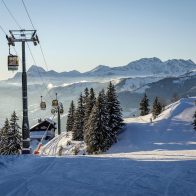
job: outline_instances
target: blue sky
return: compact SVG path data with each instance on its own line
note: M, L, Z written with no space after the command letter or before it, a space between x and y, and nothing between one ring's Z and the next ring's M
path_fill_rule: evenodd
M163 60L178 58L191 59L196 62L196 0L70 0L24 0L27 6L34 24L37 29L47 61L49 69L54 69L58 71L67 71L75 69L83 72L93 68L100 64L115 66L127 64L131 61L146 57L158 57ZM30 23L20 0L4 0L22 27L26 29L31 28ZM0 76L2 80L10 75L7 70L7 59L8 49L6 40L3 33L0 31ZM16 25L0 0L0 23L6 31L10 29L17 29ZM31 45L31 48L36 60L36 63L46 68L39 48ZM27 67L33 64L33 62L27 51ZM19 53L21 49L18 43L16 48Z

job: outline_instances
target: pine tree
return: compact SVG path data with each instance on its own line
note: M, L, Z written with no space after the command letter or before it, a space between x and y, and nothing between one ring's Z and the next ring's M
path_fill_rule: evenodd
M21 144L22 138L21 134L19 130L20 128L17 122L19 120L18 115L17 117L15 110L11 116L10 122L11 132L12 130L11 137L13 138L11 138L13 142L13 151L17 154L19 154L19 152L21 148Z
M3 128L1 129L0 136L0 155L7 155L9 154L8 149L9 151L8 147L9 143L8 145L8 134L10 130L10 124L8 118L6 118Z
M193 127L195 131L196 129L196 110L193 117L194 117L194 120L192 124L193 124Z
M68 113L67 120L66 128L67 132L72 131L74 123L74 119L75 107L73 100L72 99Z
M75 112L74 119L74 123L72 131L72 136L73 140L75 140L82 141L83 139L83 132L84 122L84 118L85 112L84 114L83 98L82 94L81 94L78 100L78 104L77 108Z
M19 125L17 124L18 118L15 112L13 112L13 114L11 116L10 123L8 119L6 119L5 123L0 135L0 154L5 155L15 155L20 154L21 146L21 135L19 131Z
M109 120L108 117L106 99L104 92L105 91L101 91L96 101L96 103L93 108L87 124L88 124L88 127L86 131L85 139L87 147L87 151L89 154L102 152L107 150L111 145L112 143L110 135L111 130L108 124Z
M153 105L152 113L154 120L162 111L162 104L159 102L158 97L155 97L155 99Z
M109 125L111 129L111 136L113 140L113 142L115 142L117 141L116 136L118 132L122 127L123 126L123 122L121 110L122 110L120 106L120 101L119 103L116 93L116 91L114 86L111 81L108 86L106 95L107 99L107 109L109 116Z
M150 112L149 107L149 99L147 97L146 93L145 93L143 98L140 103L140 109L139 107L140 111L140 115L143 116L149 114L149 110Z
M91 113L92 109L96 102L96 98L95 95L93 87L92 89L91 87L89 96L86 102L86 105L84 107L85 111L84 122L84 142L85 140L86 130L88 129L88 125L87 123Z
M88 101L89 95L89 89L87 88L85 88L84 93L83 99L83 103L84 107L85 107Z

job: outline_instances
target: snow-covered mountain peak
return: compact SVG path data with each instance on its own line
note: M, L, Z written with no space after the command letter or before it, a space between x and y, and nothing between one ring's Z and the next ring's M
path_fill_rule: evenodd
M98 66L90 71L91 72L95 72L101 70L106 70L110 69L110 67L105 65L98 65Z
M42 77L53 78L58 78L56 79L67 77L104 77L110 80L110 79L114 78L131 77L146 77L153 76L164 77L168 77L175 76L175 77L191 72L191 71L196 69L196 65L192 60L174 59L166 61L162 61L158 58L157 57L154 57L150 58L143 58L139 60L131 62L128 64L123 66L111 67L104 65L100 65L93 69L89 71L81 73L81 72L75 70L71 71L57 72L53 70L47 71L46 71L41 67L34 65L29 68L28 73L29 78L31 77L35 78L36 77L40 77L40 72L42 75ZM17 81L20 77L22 73L18 73L14 76L13 80L17 79Z
M146 64L151 63L162 63L162 62L159 58L155 57L151 57L153 58L142 58L136 61L130 62L133 63L148 63Z
M32 65L28 70L28 73L34 73L37 72L35 73L40 72L46 72L43 68L36 65Z

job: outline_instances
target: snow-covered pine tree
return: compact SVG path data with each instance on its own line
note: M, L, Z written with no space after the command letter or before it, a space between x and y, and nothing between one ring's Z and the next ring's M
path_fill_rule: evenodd
M139 107L140 111L140 115L143 116L149 114L150 109L149 108L149 99L147 97L146 93L145 93L143 98L142 99L140 103L140 109Z
M19 125L17 124L18 118L15 112L13 112L13 114L11 116L10 123L8 119L6 119L4 126L1 132L0 141L0 154L5 155L15 155L20 154L21 146L21 141L22 139L21 134L19 131Z
M74 123L74 119L75 107L73 100L72 99L68 113L66 127L67 132L72 131Z
M107 110L106 97L104 93L104 91L101 91L98 96L96 103L93 108L90 116L88 120L85 138L86 143L87 147L87 152L90 154L102 152L107 150L112 144L110 134L111 130L108 124L108 114Z
M84 93L83 100L83 104L85 108L86 103L87 104L89 96L89 89L87 88L85 88Z
M75 112L74 119L74 123L72 131L72 139L75 140L82 141L84 137L83 136L84 117L84 112L83 99L82 92L78 100L78 103L77 108Z
M84 141L87 139L85 139L86 137L86 132L85 130L88 129L88 125L87 123L91 113L92 109L96 102L96 100L95 93L93 88L90 89L90 93L88 97L88 98L84 107L85 111L84 121Z
M8 118L5 119L7 120L5 120L3 128L1 129L0 136L0 155L8 155L9 153L8 144L9 146L8 141L8 134L10 130L10 124Z
M22 141L22 136L19 130L20 128L17 122L19 120L18 115L17 117L15 110L11 116L10 123L11 131L11 135L10 133L11 138L10 138L13 143L12 144L12 152L16 153L14 154L19 154L21 149Z
M194 117L193 124L192 122L194 130L196 130L196 110L193 117Z
M122 114L121 112L122 110L120 106L120 101L119 103L116 93L116 91L114 86L111 81L108 86L106 95L107 103L107 109L109 116L109 125L111 129L111 133L110 133L114 143L115 141L116 143L117 139L116 136L119 130L122 128L123 124Z
M154 120L162 111L162 105L159 100L158 97L155 97L155 99L153 103L153 106L152 113Z

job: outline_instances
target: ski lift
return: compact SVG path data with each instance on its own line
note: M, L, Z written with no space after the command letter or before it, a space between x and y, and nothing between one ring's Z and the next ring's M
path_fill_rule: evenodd
M53 108L52 110L51 108L51 113L54 114L55 114L56 110Z
M19 60L17 55L12 55L10 52L10 45L9 43L9 48L8 63L8 71L17 71L18 69L19 64Z
M60 114L63 114L64 113L64 109L62 108L60 108Z
M41 110L45 110L46 108L46 102L42 101L42 95L41 97L41 101L40 106Z
M59 104L59 110L60 114L63 114L64 112L63 105L60 101Z
M16 55L9 54L8 59L8 71L17 71L18 69L19 63L18 56Z
M56 99L52 101L52 107L58 107L57 92L56 94Z
M55 107L59 106L58 105L58 100L53 100L52 102L52 106Z

